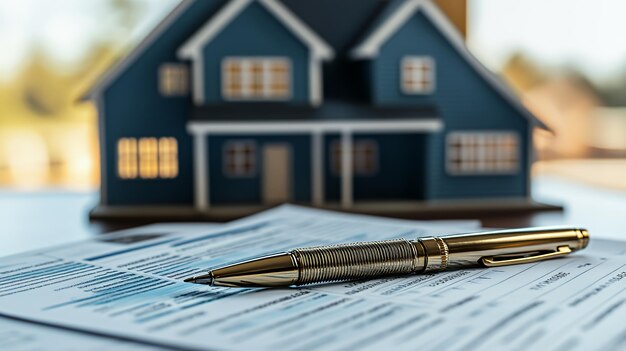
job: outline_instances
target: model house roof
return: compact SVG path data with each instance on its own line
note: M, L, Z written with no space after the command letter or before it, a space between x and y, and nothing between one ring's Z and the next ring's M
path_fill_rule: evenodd
M268 7L275 10L279 7L290 12L280 11L281 22L288 21L301 34L306 33L306 44L315 45L315 50L324 56L330 54L333 59L326 62L323 68L325 97L336 97L360 100L365 97L365 92L354 89L354 85L349 83L359 79L359 72L353 66L345 53L369 26L372 19L387 6L387 0L303 0L272 0L271 3L279 6ZM81 99L95 98L99 93L104 91L114 82L162 36L168 32L181 18L188 11L196 11L198 2L212 2L219 8L217 12L207 12L206 20L192 32L196 32L209 22L213 22L216 15L231 6L231 11L244 9L247 2L260 0L249 0L241 2L237 0L182 0L131 52L114 65L89 90ZM233 19L229 16L223 16L222 21Z
M245 0L210 0L218 10L207 13L205 21L191 31L193 35L189 36L179 47L178 54L185 58L192 58L202 45L208 42L215 36L252 2L258 2L308 47L317 59L326 61L322 69L324 100L341 100L355 102L366 101L368 94L366 84L359 84L363 79L362 68L354 64L355 59L365 60L375 58L387 40L420 10L442 34L450 44L487 83L509 103L536 126L547 129L545 125L527 110L503 82L479 62L468 50L463 39L450 22L430 0ZM86 97L92 97L103 91L112 83L163 34L176 23L180 16L186 12L196 10L199 0L183 0L130 54L111 69L90 91Z
M209 21L193 36L186 42L181 47L178 52L179 56L185 58L193 58L197 56L202 48L216 36L225 27L243 11L247 6L251 4L254 0L231 0ZM280 21L298 38L310 48L315 58L328 60L333 58L334 54L333 49L308 26L277 0L256 0L257 2L261 4Z

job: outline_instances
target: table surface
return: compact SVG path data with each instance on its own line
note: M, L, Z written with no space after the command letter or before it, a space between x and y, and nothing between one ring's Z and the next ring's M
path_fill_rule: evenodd
M24 192L0 190L0 256L86 239L114 230L123 229L147 223L133 222L89 222L88 211L95 206L98 196L96 192L72 192L52 190L41 192ZM592 237L612 239L626 239L626 191L616 190L591 185L554 176L540 176L533 181L533 197L537 200L566 206L563 212L550 211L534 213L484 216L479 218L485 227L514 227L556 225L574 225L588 228Z

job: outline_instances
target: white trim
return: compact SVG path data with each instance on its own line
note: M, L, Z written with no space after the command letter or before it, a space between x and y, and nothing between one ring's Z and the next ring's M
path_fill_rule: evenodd
M194 136L194 169L195 173L194 184L194 194L195 206L197 210L208 210L210 206L209 168L209 162L207 162L208 148L207 136L198 134Z
M341 204L342 208L347 209L351 208L353 204L353 171L352 134L350 130L346 129L341 132L341 161Z
M309 77L309 95L310 101L312 106L320 106L323 100L322 89L323 84L322 81L322 70L320 61L314 59L311 53L309 60L309 65L308 69Z
M417 9L424 4L424 0L408 0L391 15L362 42L349 53L355 59L368 59L378 56L380 47L408 20L412 17Z
M283 22L283 24L293 32L298 38L309 46L314 54L316 59L329 60L333 59L334 55L334 51L330 45L328 44L294 14L286 7L276 0L258 0L261 4L265 5L267 9Z
M249 5L255 0L231 0L221 10L178 49L178 56L182 58L194 58L196 54L200 52L204 46L214 38ZM281 3L275 0L256 0L261 4L294 34L312 50L316 58L328 60L333 58L334 54L333 49L310 28Z
M180 58L185 58L194 59L199 56L200 51L205 44L210 41L248 6L253 0L230 0L199 30L179 47L177 54Z
M194 62L192 70L193 74L190 78L193 82L193 89L192 94L194 103L196 106L200 106L204 105L205 99L205 91L203 82L204 72L204 62L199 58L193 58Z
M394 34L419 10L423 10L424 13L456 49L462 52L464 56L468 53L464 41L462 37L444 14L429 0L408 0L401 6L364 40L358 46L351 50L350 56L355 59L369 59L377 57L381 48L386 42Z
M311 165L312 171L311 175L312 183L312 203L316 206L322 206L324 203L324 165L323 136L322 132L318 130L314 130L311 136Z
M474 57L466 46L464 40L457 30L444 14L440 11L438 7L429 0L407 0L404 4L397 9L392 15L368 36L364 41L351 51L350 55L354 59L372 59L377 57L382 46L387 40L419 10L422 10L426 17L430 19L435 26L451 44L456 51L469 63L472 68L498 92L515 108L538 127L543 129L550 130L545 124L524 107L516 95L510 90L508 86Z
M131 51L128 55L106 72L104 76L81 97L81 100L93 99L107 88L111 84L137 60L169 27L175 23L178 19L196 0L183 0Z
M257 134L295 134L305 132L317 131L322 132L341 132L347 129L356 132L397 133L428 132L437 132L442 130L444 126L441 120L437 119L403 120L404 119L386 119L382 120L362 121L285 121L275 121L255 122L251 121L229 122L214 122L194 121L187 123L187 128L190 133L199 135L206 134L254 133Z

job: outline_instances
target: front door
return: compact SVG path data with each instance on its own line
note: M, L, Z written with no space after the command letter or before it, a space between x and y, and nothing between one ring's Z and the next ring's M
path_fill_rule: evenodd
M290 147L286 144L266 144L263 149L263 167L262 190L263 200L265 204L277 204L291 201L292 195L292 186L290 156Z

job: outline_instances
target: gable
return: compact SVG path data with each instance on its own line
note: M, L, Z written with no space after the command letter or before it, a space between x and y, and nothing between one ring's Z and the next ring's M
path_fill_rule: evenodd
M204 46L198 56L194 56L191 62L193 77L193 98L196 106L220 104L262 102L304 105L309 104L310 98L308 82L309 78L309 66L310 56L309 49L267 11L264 7L257 3L253 3L243 11L211 41ZM229 96L225 88L227 80L225 67L228 63L245 61L249 63L251 60L258 62L282 62L288 70L288 92L282 97L243 97Z
M372 105L385 106L410 106L417 107L430 104L437 106L448 128L472 129L515 128L522 128L529 123L483 79L468 63L462 56L457 53L423 13L418 12L385 43L377 57L367 62L368 70L372 83L370 100ZM403 90L402 65L407 58L422 58L430 60L434 69L433 90L426 93L408 93Z
M441 11L430 0L397 0L390 3L390 10L384 11L364 38L350 53L353 58L359 60L370 60L376 58L387 42L413 18L419 13L424 15L450 45L487 84L492 88L509 104L534 125L543 129L550 130L547 126L525 108L509 87L478 61L469 51L459 33Z
M275 0L232 0L210 20L193 36L181 46L177 54L182 58L193 58L198 55L202 48L212 40L243 11L254 2L261 4L270 13L286 27L300 40L307 45L316 59L332 59L334 52L332 48L319 36L303 22L299 19L287 8L279 2Z
M194 78L193 95L194 103L199 106L207 103L220 101L216 96L216 77L221 77L221 71L216 69L215 58L205 54L208 47L223 40L221 35L230 34L227 45L216 45L223 50L215 50L217 56L226 52L232 55L253 56L271 56L275 55L294 59L291 65L293 69L291 79L297 89L292 91L289 102L301 103L301 92L305 92L311 105L319 105L322 100L322 74L321 61L333 59L334 50L311 29L277 0L232 0L224 6L178 49L179 58L192 60ZM294 54L301 50L289 50L289 43L293 37L297 44L305 48L308 52L304 57ZM236 23L239 33L231 27ZM242 17L248 18L247 22L243 23ZM274 20L268 23L268 17ZM289 36L285 37L285 31Z

